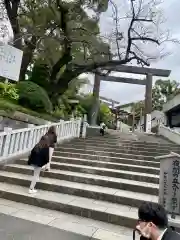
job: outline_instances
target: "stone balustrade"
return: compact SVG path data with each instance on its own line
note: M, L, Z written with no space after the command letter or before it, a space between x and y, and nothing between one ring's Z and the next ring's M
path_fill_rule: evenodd
M159 132L158 130L159 135L160 135L173 142L179 145L180 145L180 134L179 132L168 127L166 127L162 124L160 124L159 127Z
M77 119L73 119L70 121L65 121L61 120L60 122L51 124L34 127L34 126L27 128L15 130L9 129L11 128L6 128L5 131L0 133L0 162L2 162L10 160L28 153L40 139L48 130L50 126L54 126L56 127L58 143L65 140L69 140L80 136L81 119Z

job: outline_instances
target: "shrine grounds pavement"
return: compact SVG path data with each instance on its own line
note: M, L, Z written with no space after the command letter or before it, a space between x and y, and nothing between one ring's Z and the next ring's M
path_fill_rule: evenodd
M6 215L2 214L0 214L0 240L87 240L91 238L89 237L88 237L68 232L59 229L33 222Z

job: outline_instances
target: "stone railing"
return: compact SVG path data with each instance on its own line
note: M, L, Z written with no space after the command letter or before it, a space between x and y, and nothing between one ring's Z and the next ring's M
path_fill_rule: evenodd
M161 124L160 126L159 124L159 129L158 134L165 137L166 138L171 141L179 145L180 145L180 133L178 131L170 129L171 128L165 127L165 126Z
M160 125L164 125L165 121L165 118L163 117L159 118L156 118L152 119L151 124L152 128Z
M18 157L29 153L29 152L45 133L46 133L50 126L54 126L56 127L57 135L57 139L58 143L65 140L69 140L73 138L78 137L80 136L81 120L82 119L73 119L70 121L65 121L61 120L59 123L56 123L35 127L13 130L7 128L5 132L0 133L0 162L5 162L9 160L18 158Z

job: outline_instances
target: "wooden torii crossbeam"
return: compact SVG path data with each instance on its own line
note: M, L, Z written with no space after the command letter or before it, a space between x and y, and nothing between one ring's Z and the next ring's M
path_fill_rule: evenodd
M113 76L101 76L100 79L102 81L117 82L126 83L135 84L142 85L146 85L146 80L142 80L133 78L117 77Z
M134 74L145 75L150 74L154 76L164 77L168 77L170 75L171 71L172 70L159 69L153 68L141 67L133 66L123 65L119 65L121 66L107 67L109 66L102 68L105 70L109 70L117 72L121 72Z
M112 99L111 99L101 96L99 97L100 101L107 102L110 106L111 104L111 106L113 109L115 104L119 104L121 103L116 101Z
M153 76L164 77L169 77L169 76L171 72L170 70L151 68L146 68L134 66L121 65L119 66L112 66L114 67L108 66L103 68L103 70L110 70L114 72L121 72L134 74L145 75L145 77L143 80L134 78L117 77L113 76L101 76L97 74L95 74L94 86L93 91L94 100L91 112L91 124L94 125L96 124L99 107L99 97L100 85L100 81L119 82L132 84L143 85L145 86L145 114L144 121L145 131L146 129L146 115L151 113L152 111L152 84Z

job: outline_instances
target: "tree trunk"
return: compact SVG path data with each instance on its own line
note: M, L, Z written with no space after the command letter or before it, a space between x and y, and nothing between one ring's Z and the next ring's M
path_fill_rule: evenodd
M27 69L32 60L34 51L36 47L37 39L35 36L32 36L31 41L27 42L26 43L26 48L24 49L22 61L20 73L20 81L23 80L25 80L25 75L27 71Z
M93 95L93 101L91 110L90 123L92 125L96 125L97 123L97 119L99 111L100 104L99 103L99 99L100 83L100 78L96 73L95 76L94 82Z

